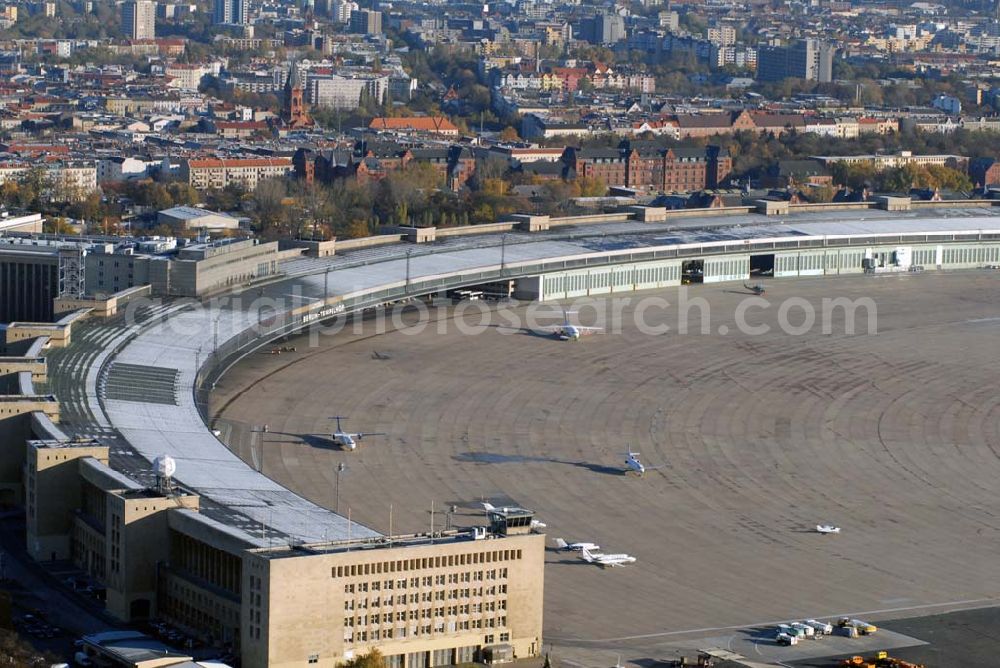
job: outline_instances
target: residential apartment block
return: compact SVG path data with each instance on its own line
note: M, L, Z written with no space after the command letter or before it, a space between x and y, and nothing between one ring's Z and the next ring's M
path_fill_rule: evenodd
M128 0L121 5L122 31L127 38L134 40L154 39L155 34L156 3L151 0Z
M306 95L309 103L315 106L346 110L354 110L359 107L362 95L366 95L370 100L377 104L383 104L390 87L390 80L388 76L365 76L311 75L307 78Z
M831 46L812 39L805 39L788 46L768 46L760 48L757 55L757 77L759 81L778 82L788 78L796 78L829 83L832 79L832 63L836 50Z
M240 186L251 193L261 181L271 178L282 178L290 174L293 170L291 158L238 158L231 159L215 158L193 159L182 160L180 167L180 175L191 185L199 189L222 189L231 184Z
M79 201L98 188L97 168L94 163L87 161L67 161L40 165L36 162L17 161L15 162L0 163L0 184L10 181L17 181L32 169L38 166L42 170L50 190L48 195L56 201Z

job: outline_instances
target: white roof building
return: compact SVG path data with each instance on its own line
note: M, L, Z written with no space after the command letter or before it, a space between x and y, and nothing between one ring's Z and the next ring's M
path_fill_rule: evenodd
M166 224L176 229L206 229L210 230L229 229L237 229L239 225L239 219L224 213L214 212L209 210L186 206L179 206L160 211L157 215L157 223Z

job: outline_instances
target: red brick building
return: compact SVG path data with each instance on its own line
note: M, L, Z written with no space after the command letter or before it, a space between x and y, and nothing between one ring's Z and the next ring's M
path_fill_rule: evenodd
M567 174L569 178L579 178L583 177L599 179L608 185L625 185L628 181L627 154L620 148L585 148L567 147L563 154L563 160L567 165Z
M747 111L726 113L690 114L677 115L674 119L678 126L678 134L680 139L692 137L707 137L732 133L745 130L754 131L758 130L753 118Z
M616 148L586 149L567 147L563 156L568 178L588 177L601 179L605 184L667 192L687 192L720 187L726 184L732 169L732 160L727 151L717 146L664 148L636 143Z
M360 143L353 151L340 149L325 150L299 149L293 158L296 176L309 184L316 182L330 183L338 179L353 179L361 183L368 183L381 180L393 172L407 169L411 165L428 164L441 174L443 187L456 191L460 190L475 172L476 162L474 156L467 146L454 145L449 147L409 148L393 143Z
M459 129L444 116L415 116L413 117L379 117L373 118L368 127L370 131L379 132L412 133L458 137Z

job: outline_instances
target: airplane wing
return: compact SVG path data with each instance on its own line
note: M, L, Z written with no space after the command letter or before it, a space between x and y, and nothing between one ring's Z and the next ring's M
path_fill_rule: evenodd
M633 563L637 560L629 555L615 555L615 556L601 561L604 563L613 566L619 566Z
M595 332L601 332L606 331L601 327L591 327L575 325L570 325L576 330L582 333ZM566 329L569 325L561 324L563 325L545 326L538 329L549 332L553 333L560 332Z
M361 439L367 436L386 435L386 433L382 432L360 432L362 433L348 434L351 436L360 440Z

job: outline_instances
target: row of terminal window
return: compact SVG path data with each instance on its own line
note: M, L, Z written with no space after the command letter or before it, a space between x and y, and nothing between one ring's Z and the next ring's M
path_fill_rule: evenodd
M345 577L437 568L480 564L514 560L520 560L522 556L522 550L499 550L466 554L409 559L331 567L331 577Z
M506 584L499 587L464 589L449 590L446 597L446 591L432 592L425 592L421 594L401 595L397 597L387 596L383 598L376 597L372 599L345 600L344 611L363 610L370 608L389 607L397 605L438 602L449 600L467 599L471 597L482 597L485 591L485 596L507 595L507 589ZM505 601L500 601L501 609L505 609L506 605Z
M344 627L364 626L381 623L388 624L394 622L415 621L422 618L427 619L437 617L489 613L499 611L506 611L506 601L433 607L429 607L418 610L401 611L381 613L374 613L370 615L352 615L344 618Z
M508 578L508 568L501 568L484 571L473 571L461 573L441 574L434 576L413 577L408 580L404 578L391 580L345 584L344 590L346 594L376 592L381 590L406 589L408 584L410 588L437 586L443 586L447 584L453 584L488 581Z
M945 248L943 254L943 262L948 263L965 263L989 261L998 261L998 247L978 247L976 248Z
M345 629L344 636L344 642L349 644L371 642L375 642L380 640L403 639L409 636L413 637L447 632L451 633L470 630L502 628L506 626L506 617L451 622L446 626L443 621L419 626L378 629L368 629L355 631L350 629ZM501 642L509 641L509 632L500 632Z

